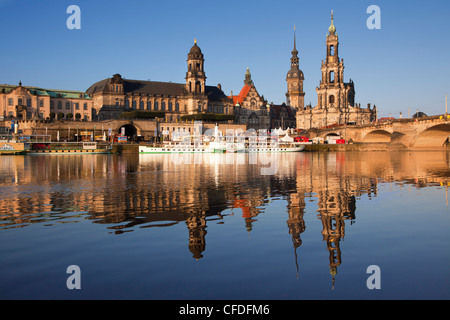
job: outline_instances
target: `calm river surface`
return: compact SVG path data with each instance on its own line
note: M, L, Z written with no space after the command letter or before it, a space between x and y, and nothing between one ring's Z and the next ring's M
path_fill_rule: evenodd
M0 299L260 299L281 300L304 299L450 299L450 212L447 191L450 184L450 153L440 152L349 152L343 153L298 153L251 157L247 154L217 154L180 156L162 155L35 155L0 157ZM66 283L71 274L66 271L70 265L79 266L81 289L69 290ZM369 289L368 284L380 284L380 288ZM377 266L379 271L368 271L368 266Z

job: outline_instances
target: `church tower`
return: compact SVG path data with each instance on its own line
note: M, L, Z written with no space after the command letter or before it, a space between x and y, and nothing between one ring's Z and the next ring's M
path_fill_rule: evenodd
M207 111L206 94L205 90L206 84L206 78L204 68L204 57L201 49L198 47L196 39L194 45L190 50L188 54L187 65L188 69L186 73L186 91L189 96L187 110L188 108L188 113L199 113Z
M334 15L332 10L331 17L331 24L328 30L329 32L326 39L326 59L322 63L321 69L322 73L322 79L319 86L316 90L318 94L318 107L321 109L336 108L344 108L349 106L353 106L354 94L354 89L352 83L344 83L344 68L343 59L339 59L339 43L338 36L334 22Z
M195 40L194 46L190 50L187 61L188 66L188 70L186 74L186 89L189 94L205 94L205 86L206 78L204 70L204 57L202 53Z
M299 68L299 63L298 52L296 48L295 26L294 29L294 47L292 52L291 63L291 68L287 74L286 80L287 82L287 91L286 95L287 101L287 105L298 111L304 109L304 98L305 94L303 91L303 86L304 76L303 72Z

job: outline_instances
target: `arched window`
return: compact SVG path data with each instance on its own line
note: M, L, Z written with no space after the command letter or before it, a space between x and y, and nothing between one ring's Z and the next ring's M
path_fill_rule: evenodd
M175 111L179 111L179 103L176 103L175 106Z
M147 110L151 110L151 102L149 99L147 102Z
M163 100L161 103L161 111L165 111L165 103Z
M158 111L159 105L158 101L155 101L154 106L154 110L157 111Z
M136 109L136 102L134 99L132 102L132 109Z
M168 111L172 111L172 102L169 102L168 105Z
M335 49L334 45L331 45L330 48L330 56L334 56L335 54Z
M330 95L329 98L329 102L330 104L334 104L335 102L335 96L334 95Z
M142 99L140 102L140 109L143 110L144 110L144 102Z
M335 79L334 71L331 71L329 75L329 79L330 83L334 83Z

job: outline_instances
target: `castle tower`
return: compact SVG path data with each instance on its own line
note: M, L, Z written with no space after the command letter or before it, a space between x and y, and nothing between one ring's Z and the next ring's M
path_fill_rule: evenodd
M299 63L298 52L296 48L295 26L294 28L294 48L292 52L291 63L291 68L287 74L286 80L287 82L287 91L286 95L287 101L287 105L293 108L298 111L304 109L304 98L305 94L303 91L303 86L304 76L303 72L299 68Z

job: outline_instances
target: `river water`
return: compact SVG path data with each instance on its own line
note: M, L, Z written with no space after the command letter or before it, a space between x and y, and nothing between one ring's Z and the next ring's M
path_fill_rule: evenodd
M0 299L150 299L154 300L211 299L293 300L298 299L450 299L450 275L450 213L447 191L450 184L450 154L443 152L375 152L311 153L302 152L267 156L242 154L166 155L33 155L0 157ZM68 289L69 278L81 288ZM68 266L78 266L78 272L69 271Z

